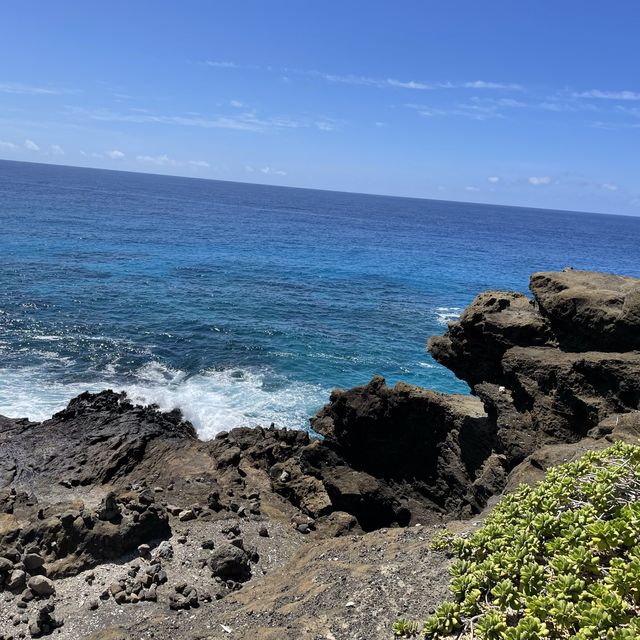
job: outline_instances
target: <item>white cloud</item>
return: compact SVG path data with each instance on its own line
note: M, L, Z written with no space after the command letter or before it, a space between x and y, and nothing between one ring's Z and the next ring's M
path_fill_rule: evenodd
M64 149L60 146L56 144L52 145L51 146L51 153L54 155L63 155L65 154Z
M416 90L426 90L434 88L426 83L411 80L405 81L392 78L382 79L353 75L343 75L323 73L319 74L307 71L307 75L318 75L327 82L345 84L359 86L368 86L380 88L398 88Z
M260 118L253 112L234 113L230 115L222 115L210 117L205 117L190 115L181 116L167 115L157 115L149 113L131 112L118 112L106 109L89 110L77 107L68 110L68 115L97 121L157 124L204 128L216 128L245 131L260 132L300 128L313 126L314 122L308 119L296 119L285 116L281 117Z
M470 82L466 82L459 86L466 88L481 89L510 90L516 90L518 91L523 89L522 85L509 83L489 82L481 80L477 80Z
M473 186L466 186L465 189L465 191L470 192L477 192L481 190L477 187Z
M180 167L189 166L199 168L209 168L210 166L209 162L202 160L195 160L179 161L165 154L153 155L148 155L142 154L136 156L136 160L141 163L152 164L158 166L163 166Z
M613 100L634 101L640 101L640 92L628 90L616 91L606 91L595 89L582 92L575 92L571 95L576 98L588 98Z
M33 86L17 83L0 83L0 93L15 94L38 95L58 95L76 93L76 91L58 88Z
M250 165L245 165L245 171L249 173L253 173L254 172L254 168Z
M385 81L389 86L407 89L428 90L432 89L433 87L425 83L413 81L401 81L389 78Z
M458 89L503 90L522 91L523 87L519 84L511 83L491 82L482 80L478 80L465 82L452 82L428 83L423 81L409 80L405 81L394 78L388 78L384 79L350 74L346 75L312 72L301 72L300 73L319 76L329 82L383 88L397 88L413 90Z
M502 118L504 117L499 111L498 107L494 104L464 103L453 106L442 108L436 108L428 106L416 104L410 104L404 105L409 108L415 109L420 116L428 118L437 117L447 117L454 116L468 118L475 120L482 121L494 118Z
M18 147L19 146L14 143L7 141L0 141L0 149L14 150L18 148Z
M336 127L334 122L329 121L325 120L315 121L315 125L319 130L324 131L334 131Z
M617 184L613 183L603 183L601 186L602 189L614 192L618 191L619 187Z
M531 107L540 109L545 111L549 111L559 113L571 113L588 111L592 112L599 111L598 107L590 103L578 102L573 102L559 101L558 99L551 97L542 102L530 105Z
M259 170L264 174L278 175L283 176L287 175L285 171L279 170L275 170L268 166L264 166Z
M40 151L40 147L33 141L29 139L28 139L24 141L24 146L27 150L36 152Z
M616 122L596 121L590 123L589 126L593 128L601 129L606 130L615 130L636 129L640 128L640 123L632 122Z
M211 61L207 60L204 64L211 67L220 68L236 68L240 66L235 63L228 61Z
M242 101L235 100L231 100L230 103L231 106L237 108L241 108L245 107L244 103L240 102Z
M136 160L140 162L149 163L154 164L159 166L176 165L177 163L174 159L170 158L167 154L162 154L157 156L141 155L136 156Z
M551 177L547 176L532 176L528 178L529 184L536 186L547 185L551 183Z
M369 86L380 87L385 86L386 82L382 80L378 80L371 78L361 76L349 75L340 75L323 73L319 76L328 82L333 83L339 83L353 85ZM316 75L315 73L310 75Z
M493 184L498 184L496 183L500 182L500 178L496 176L490 176L487 178L488 182L489 182Z
M104 154L111 159L116 160L122 159L126 156L125 155L122 151L116 149L105 152L107 153Z

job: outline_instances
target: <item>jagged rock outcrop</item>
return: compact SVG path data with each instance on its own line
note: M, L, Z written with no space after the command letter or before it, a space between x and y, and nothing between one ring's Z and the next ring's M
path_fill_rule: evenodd
M367 386L332 393L330 403L311 420L312 428L326 438L325 443L338 451L351 468L367 473L394 487L395 493L406 497L408 507L424 501L436 512L455 514L470 513L479 508L485 497L497 490L496 481L502 474L500 461L492 457L493 431L480 401L470 396L441 394L400 382L392 388L387 387L383 378L375 377Z
M482 400L490 418L496 427L497 452L506 455L510 466L518 463L538 448L547 444L578 441L608 415L638 410L640 406L640 307L640 279L569 270L563 273L535 273L531 279L532 301L523 295L497 291L480 294L464 312L457 322L451 323L445 335L429 339L429 349L435 359L449 368L470 385L474 394Z
M191 424L183 420L179 411L161 412L155 407L134 405L127 399L126 394L104 391L98 394L85 393L72 400L66 408L42 423L34 423L27 420L12 420L0 416L0 488L8 486L31 487L38 483L43 490L48 483L54 486L61 482L70 486L89 486L111 482L128 475L146 458L159 456L162 450L175 448L198 438Z

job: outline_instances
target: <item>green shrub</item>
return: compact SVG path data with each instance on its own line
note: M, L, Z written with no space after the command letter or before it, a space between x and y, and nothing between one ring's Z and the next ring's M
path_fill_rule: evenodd
M544 480L534 487L524 486L500 501L481 529L468 539L460 538L448 542L456 559L451 568L452 602L443 603L420 627L414 622L400 621L393 627L396 636L411 637L420 634L429 639L470 636L493 640L532 640L561 638L627 640L640 639L640 447L618 443L606 450L588 453L578 461L549 470Z
M444 529L437 532L433 535L431 539L430 546L431 550L436 551L445 551L447 552L451 550L455 537L453 534L446 529Z

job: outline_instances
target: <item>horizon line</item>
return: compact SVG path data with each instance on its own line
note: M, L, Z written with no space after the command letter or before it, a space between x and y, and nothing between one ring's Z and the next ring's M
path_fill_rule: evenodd
M523 209L535 211L556 212L575 214L602 215L629 218L627 217L638 218L640 214L626 213L617 213L598 211L589 211L574 209L535 207L523 205L457 200L448 200L434 197L398 195L394 194L351 191L314 187L306 187L265 183L259 183L236 180L227 180L218 178L191 176L177 174L159 173L148 171L139 171L67 164L51 162L39 162L10 159L0 157L0 162L36 165L110 172L184 179L231 183L233 184L276 188L293 189L352 195L393 198L439 202L480 206Z

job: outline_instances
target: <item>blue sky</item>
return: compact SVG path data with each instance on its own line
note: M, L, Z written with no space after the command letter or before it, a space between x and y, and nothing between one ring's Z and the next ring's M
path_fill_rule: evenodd
M0 158L328 189L640 215L640 3L630 0L611 3L590 0L372 1L312 2L275 0L106 2L3 0L0 45Z

